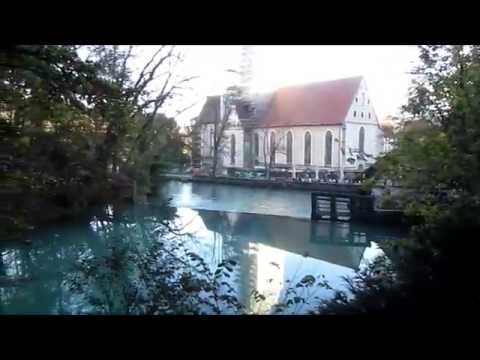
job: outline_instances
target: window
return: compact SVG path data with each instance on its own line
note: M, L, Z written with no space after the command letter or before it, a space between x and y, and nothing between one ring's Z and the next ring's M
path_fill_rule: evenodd
M270 136L270 153L271 163L274 164L275 164L276 160L276 152L275 145L276 147L275 138L275 134L273 131Z
M367 102L367 104L370 104L370 99L368 99Z
M356 97L355 100L356 103L358 103L358 97Z
M290 130L287 134L286 142L287 148L287 153L286 155L288 164L292 164L292 146L293 138L292 133Z
M359 131L359 151L360 153L364 153L364 149L365 135L365 131L363 127L361 127Z
M256 133L254 135L254 151L255 157L257 157L258 159L259 153L259 135L260 134Z
M354 111L353 113L353 117L356 117L356 113L358 112Z
M327 131L325 141L325 157L324 161L325 165L326 166L330 167L332 164L332 133L329 131Z
M209 146L210 150L210 154L212 155L214 150L214 130L212 129L211 128L210 133Z
M368 118L371 119L371 113L368 113Z
M310 165L311 163L311 136L310 132L306 132L305 134L304 141L304 161L305 165Z
M231 144L230 149L231 147L230 161L231 165L234 165L235 163L235 151L236 153L235 144L235 136L233 133L231 136Z
M362 111L361 113L361 118L363 118L364 117L364 113Z

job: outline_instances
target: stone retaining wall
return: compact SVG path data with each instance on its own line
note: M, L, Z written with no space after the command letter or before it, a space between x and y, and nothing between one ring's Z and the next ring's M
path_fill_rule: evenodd
M211 177L205 177L197 176L195 177L183 175L165 175L160 176L160 179L166 179L183 181L187 182L210 183L228 185L234 185L254 187L278 189L289 189L294 190L315 191L338 192L353 194L358 193L359 189L359 184L316 183L300 183L281 181L269 180L247 179L220 177L213 178Z

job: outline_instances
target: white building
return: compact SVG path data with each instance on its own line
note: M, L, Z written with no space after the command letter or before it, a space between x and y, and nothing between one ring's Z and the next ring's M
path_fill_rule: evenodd
M384 150L382 133L365 81L362 77L335 80L283 88L270 94L254 96L251 101L253 111L249 111L246 103L238 103L232 112L223 139L223 148L219 165L224 170L231 168L260 168L269 163L271 158L275 168L287 169L293 176L303 171L314 172L316 177L327 172L334 172L340 177L363 170L372 164L377 156ZM200 164L196 165L205 168L211 164L215 122L222 118L225 110L221 96L210 96L207 100L198 118Z

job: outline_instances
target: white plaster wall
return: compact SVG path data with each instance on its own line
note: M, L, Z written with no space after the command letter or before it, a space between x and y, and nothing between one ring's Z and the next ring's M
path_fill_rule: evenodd
M353 166L346 161L349 156L349 148L358 150L359 146L359 138L360 128L364 126L365 132L365 152L377 157L382 150L382 133L379 125L377 116L365 82L366 81L362 80L345 119L345 159L344 166L348 168ZM357 168L360 162L365 166L366 163L357 161L352 168ZM373 159L367 163L374 163Z
M378 155L378 145L381 139L379 139L378 126L372 124L346 123L346 135L345 144L348 155L348 148L357 149L359 148L359 140L360 128L363 127L365 131L364 145L364 149L367 154Z
M239 120L238 113L234 109L230 115L228 120L228 124L226 129L224 133L225 137L224 137L222 149L223 163L225 167L243 167L244 163L243 159L244 149L244 133ZM231 162L231 135L235 135L235 162L233 165Z
M231 166L230 151L230 139L232 134L235 134L236 140L235 163L234 167L243 167L243 148L244 142L243 135L243 131L240 125L238 115L236 111L233 110L229 118L227 127L224 132L224 138L220 146L221 155L220 156L220 163L227 167ZM213 157L213 142L210 134L214 129L214 123L211 124L206 124L201 126L200 134L201 136L201 153L202 159ZM224 112L223 104L221 101L221 111Z
M201 140L201 154L202 158L212 156L213 150L213 146L210 135L210 131L214 129L214 125L212 124L206 124L201 126L200 134Z
M317 126L305 127L280 128L268 129L268 135L273 131L276 133L276 141L280 140L279 149L276 154L276 163L281 164L286 164L286 133L291 130L293 137L293 142L292 146L293 150L292 158L295 165L304 165L304 144L305 134L308 130L311 135L311 166L324 167L325 142L325 138L327 131L331 131L333 137L332 150L332 167L338 167L339 161L339 141L334 141L340 137L341 126ZM263 148L265 131L262 128L255 131L259 136L260 140L260 149L259 160L263 163Z
M244 135L243 130L239 127L233 127L225 130L225 135L223 151L223 163L225 167L244 167L244 161L243 157L244 151L243 149L244 145ZM235 137L235 164L231 164L231 137L232 133Z
M269 138L271 132L275 132L278 146L276 154L276 164L286 164L286 133L291 130L293 137L293 163L297 165L304 165L304 138L307 131L311 132L311 166L318 167L325 167L325 138L327 131L331 131L333 136L332 161L332 168L338 168L341 162L344 168L357 168L360 162L356 162L353 166L345 160L349 155L348 148L359 149L359 132L362 125L365 130L365 152L376 157L384 150L383 137L368 89L363 79L344 120L344 129L342 133L342 126L324 126L280 128L271 128L267 132L263 129L254 130L259 136L259 148L258 161L264 162L264 150L266 150L268 162L269 140L265 148L264 137L266 133ZM229 120L229 128L225 131L226 141L223 147L223 163L226 167L231 166L230 159L230 135L235 133L236 143L235 167L244 167L243 153L244 140L237 113L234 111ZM211 156L210 129L213 129L213 124L203 125L202 134L202 156ZM345 156L340 152L341 140L345 147ZM222 101L219 111L224 112Z

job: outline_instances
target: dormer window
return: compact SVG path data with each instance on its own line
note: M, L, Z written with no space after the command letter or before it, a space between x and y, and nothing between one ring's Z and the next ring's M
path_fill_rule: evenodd
M356 117L357 112L355 110L353 113L353 117Z
M356 103L358 103L358 97L356 97L355 100Z

